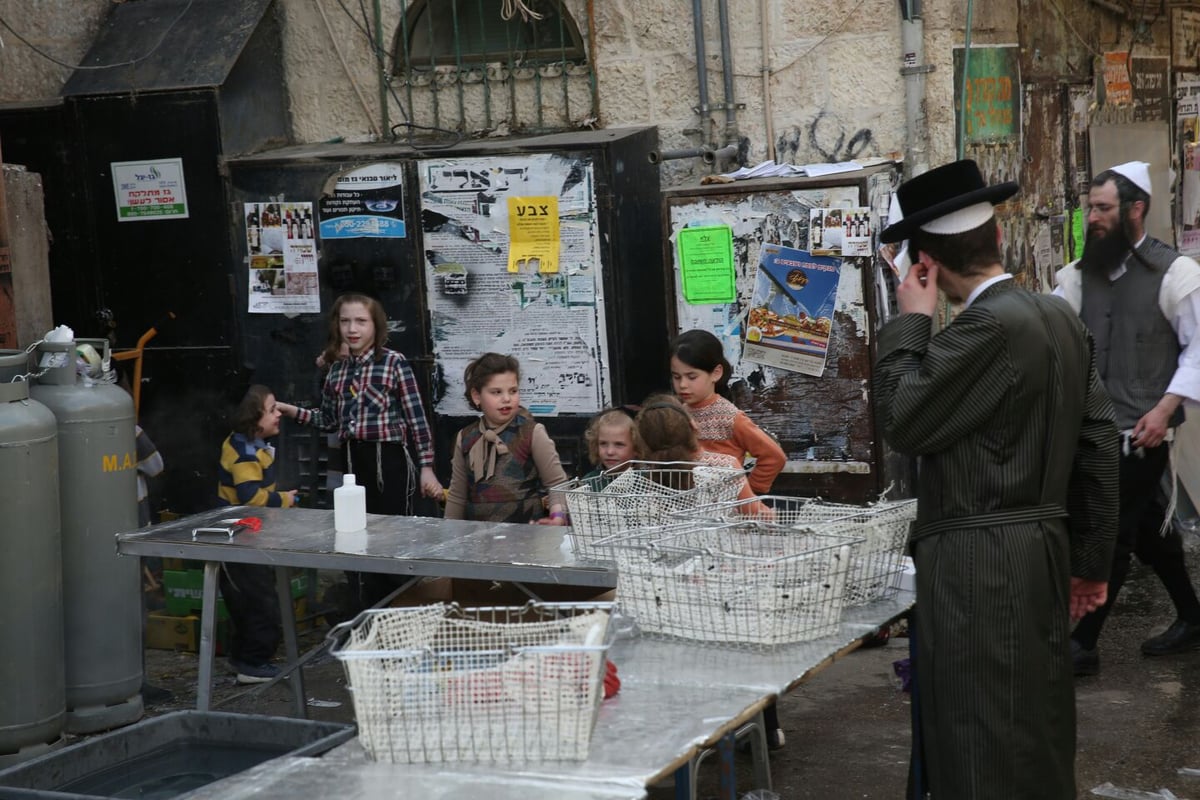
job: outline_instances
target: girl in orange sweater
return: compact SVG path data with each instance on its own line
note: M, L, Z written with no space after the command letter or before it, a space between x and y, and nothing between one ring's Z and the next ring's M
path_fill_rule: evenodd
M767 494L787 460L779 444L725 397L731 368L725 357L720 340L712 333L697 329L682 333L669 343L670 368L674 392L687 406L697 426L700 443L705 450L734 456L741 464L747 452L757 460L748 476L750 488L757 495Z

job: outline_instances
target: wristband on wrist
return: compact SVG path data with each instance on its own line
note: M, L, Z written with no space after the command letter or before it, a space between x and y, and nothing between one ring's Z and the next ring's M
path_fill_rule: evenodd
M552 511L549 515L551 519L566 519L566 513L562 511Z

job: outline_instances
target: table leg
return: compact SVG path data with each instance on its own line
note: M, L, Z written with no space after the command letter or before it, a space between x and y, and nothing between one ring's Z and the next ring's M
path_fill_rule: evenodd
M761 711L756 714L755 719L738 729L735 736L739 740L746 735L750 736L750 748L755 780L755 789L772 790L772 785L769 758L769 749L767 744L765 722Z
M693 776L693 771L695 767L694 759L676 770L674 778L675 800L695 800Z
M717 746L719 762L719 799L724 800L737 800L736 785L736 776L734 758L736 739L736 734L732 732L722 737Z
M215 650L215 628L217 613L217 602L218 572L221 562L207 561L204 567L199 651L197 699L196 709L200 711L209 711L211 703L212 685Z
M282 630L288 667L291 669L289 680L294 702L294 711L298 718L307 718L306 696L303 681L303 666L298 663L299 654L293 603L292 598L289 571L288 567L276 567L275 571L277 592L280 608Z

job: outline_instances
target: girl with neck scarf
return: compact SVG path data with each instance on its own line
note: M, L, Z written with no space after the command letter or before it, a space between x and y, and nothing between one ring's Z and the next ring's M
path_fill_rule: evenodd
M567 480L555 446L544 426L520 405L520 363L512 356L486 352L468 365L464 373L465 394L469 403L482 413L479 420L461 430L456 437L452 458L452 474L445 512L446 519L567 525L565 507L559 503L552 503L547 510L543 502L549 488Z

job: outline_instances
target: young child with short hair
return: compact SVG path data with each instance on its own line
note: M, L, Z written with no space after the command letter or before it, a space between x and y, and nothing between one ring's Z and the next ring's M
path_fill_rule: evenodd
M469 403L482 413L479 420L462 429L456 436L452 457L452 472L445 512L446 519L567 525L566 510L561 503L551 503L548 516L543 500L550 488L566 480L555 445L544 426L520 405L520 369L518 360L510 355L486 353L469 363L464 372L465 395Z
M603 472L627 467L629 463L638 458L637 450L635 445L634 414L622 407L608 409L595 416L589 423L584 435L590 461L595 467L583 477L586 479L599 476Z
M296 500L296 490L280 491L275 484L275 449L266 440L278 435L281 411L271 390L263 385L252 385L233 413L232 432L222 444L218 474L218 505L225 506L293 507ZM220 589L230 614L233 632L229 662L241 684L268 682L278 675L279 669L270 663L281 640L280 615L273 568L263 565L226 563L220 571Z

